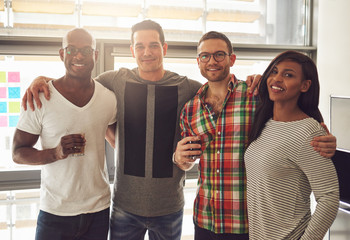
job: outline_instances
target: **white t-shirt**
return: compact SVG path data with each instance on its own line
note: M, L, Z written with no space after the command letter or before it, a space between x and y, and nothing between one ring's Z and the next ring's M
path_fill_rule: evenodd
M95 82L95 90L93 95L89 102L83 107L79 107L73 104L61 95L55 88L51 82L49 82L49 88L51 93L51 97L49 101L45 99L43 94L39 94L42 105L41 110L36 107L34 112L30 110L21 112L17 128L23 131L40 136L41 144L43 149L53 148L58 145L62 136L69 134L84 133L86 141L84 156L74 156L70 155L65 159L48 164L42 166L41 177L40 209L49 213L62 216L72 216L87 213L97 212L105 209L110 206L110 191L108 175L105 157L105 134L108 126L116 121L116 98L114 94L97 82Z

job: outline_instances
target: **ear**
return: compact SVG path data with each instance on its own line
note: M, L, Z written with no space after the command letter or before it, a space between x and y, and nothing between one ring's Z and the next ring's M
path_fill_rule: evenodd
M198 66L200 65L200 62L199 57L196 58Z
M133 58L135 58L134 50L132 45L130 45L130 50L132 54Z
M311 80L305 80L302 82L301 91L302 92L307 92L309 89L311 85Z
M95 56L94 54L95 60L96 61L97 61L99 53L99 51L97 50L95 50Z
M163 47L163 56L165 56L167 52L168 46L167 42L166 44L165 42L162 47Z
M232 53L229 57L230 59L230 66L231 68L234 64L236 59L236 55Z
M59 51L60 58L64 63L64 50L62 47Z

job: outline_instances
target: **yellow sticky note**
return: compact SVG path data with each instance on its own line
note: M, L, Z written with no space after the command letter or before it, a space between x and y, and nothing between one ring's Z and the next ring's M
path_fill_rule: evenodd
M4 72L0 71L0 83L5 83L6 81L6 72Z
M20 113L20 102L9 102L9 113Z

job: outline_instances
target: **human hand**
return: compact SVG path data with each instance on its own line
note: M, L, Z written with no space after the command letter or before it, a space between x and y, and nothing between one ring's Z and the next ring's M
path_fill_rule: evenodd
M246 82L249 88L249 92L251 93L255 93L254 94L256 97L258 94L260 81L262 76L259 74L253 74L255 75L251 75L247 76Z
M62 159L67 158L69 154L74 154L81 153L81 149L85 147L86 140L83 134L70 134L62 137L61 136L61 140L59 144L55 149L55 155L57 159L58 160Z
M191 143L189 142L200 141L200 138L197 136L189 136L191 137L186 137L182 139L182 140L178 142L176 150L174 156L174 163L178 165L181 169L186 170L187 170L193 166L196 159L197 158L192 156L200 156L202 153L201 148L201 144L197 143Z
M326 130L327 134L327 135L315 137L311 142L311 146L313 146L314 150L318 152L319 152L320 155L327 158L330 158L334 156L336 149L336 137L331 134L330 133L327 127L324 123L321 123L322 127Z
M50 96L49 88L47 82L48 82L53 79L42 76L40 76L34 79L34 80L28 88L25 93L22 99L22 105L25 111L26 109L27 111L27 104L29 104L29 106L34 112L35 107L34 106L33 97L39 109L41 108L42 104L39 98L39 92L44 92L44 95L47 100L49 100Z

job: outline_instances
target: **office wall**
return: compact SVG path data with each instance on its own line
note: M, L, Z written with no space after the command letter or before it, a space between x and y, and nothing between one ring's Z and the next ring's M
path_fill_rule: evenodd
M317 58L317 62L321 87L320 108L326 123L329 127L329 112L330 95L350 96L350 29L348 25L350 21L350 0L319 0L318 25L318 34L317 43L318 47Z
M330 95L350 96L350 70L350 44L350 31L348 25L350 21L350 14L348 14L350 7L350 0L319 0L318 3L318 34L317 43L318 47L317 56L317 62L321 87L320 104L320 109L327 125L329 128L330 104ZM323 240L328 239L328 233Z

